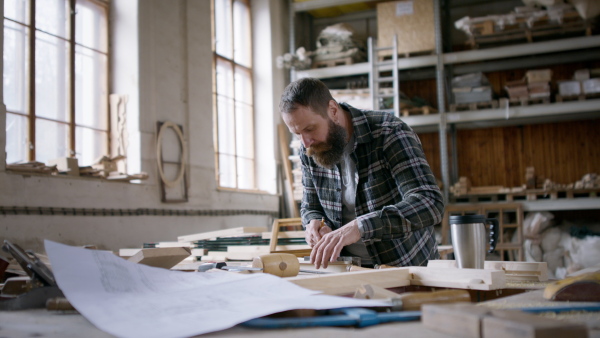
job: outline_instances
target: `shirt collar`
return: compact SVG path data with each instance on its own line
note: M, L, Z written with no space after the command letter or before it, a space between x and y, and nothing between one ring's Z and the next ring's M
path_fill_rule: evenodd
M365 111L355 108L346 103L339 103L344 109L350 112L352 116L352 120L354 131L354 136L357 143L366 143L371 142L372 139L371 132L366 115L365 116Z

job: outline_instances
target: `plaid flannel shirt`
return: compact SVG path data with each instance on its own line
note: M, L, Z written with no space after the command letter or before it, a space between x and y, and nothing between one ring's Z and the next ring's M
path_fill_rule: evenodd
M439 259L434 233L434 225L441 223L444 209L443 197L425 157L418 136L401 120L386 112L359 110L341 102L344 109L349 110L352 116L355 139L354 151L351 155L356 163L358 179L355 204L358 224L362 231L362 239L374 264L384 264L396 266L415 266L426 265L429 259ZM305 149L302 145L300 152L302 166L304 191L301 206L301 215L303 224L308 224L311 220L325 217L327 225L335 230L342 226L342 184L339 165L331 170L319 166L305 153Z

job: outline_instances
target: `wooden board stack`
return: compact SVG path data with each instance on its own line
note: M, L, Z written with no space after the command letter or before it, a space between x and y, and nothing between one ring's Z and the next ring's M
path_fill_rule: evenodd
M229 229L195 234L178 237L178 243L188 243L193 249L204 250L203 255L196 256L197 260L204 261L228 261L235 260L250 261L257 256L270 253L271 233L267 231L267 227L238 227L240 228ZM308 246L305 241L303 231L290 231L288 232L282 232L277 243L279 248L283 248L287 250L295 250L306 249Z

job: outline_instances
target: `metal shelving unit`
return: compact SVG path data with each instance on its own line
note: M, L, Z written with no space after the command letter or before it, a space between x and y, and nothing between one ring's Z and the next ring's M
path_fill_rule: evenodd
M502 70L536 65L536 60L530 56L558 56L557 63L561 63L595 59L596 51L600 49L600 35L559 39L550 41L517 44L507 46L447 53L443 53L438 45L435 54L398 59L396 66L398 70L409 70L421 68L432 68L436 70L435 76L438 81L438 100L443 102L444 94L439 92L444 89L439 80L443 75L444 66L453 66L457 73L465 73L481 69L488 71ZM479 128L520 124L551 122L598 117L600 113L600 99L524 106L515 106L496 109L484 109L475 111L447 112L440 108L440 114L409 116L401 118L416 131L439 132L440 138L445 140L446 130L450 125L459 128ZM371 68L369 62L335 67L292 71L292 80L304 77L313 77L322 79L370 74ZM584 198L571 199L532 201L522 202L526 211L594 209L600 208L600 199ZM374 0L317 0L295 3L290 0L291 25L294 25L293 15L298 12L360 2L369 2ZM447 187L448 166L447 148L441 143L442 174ZM439 0L433 0L436 7L436 24L439 30ZM292 27L291 50L295 50ZM390 65L379 69L391 71L394 67ZM552 64L545 59L543 65Z

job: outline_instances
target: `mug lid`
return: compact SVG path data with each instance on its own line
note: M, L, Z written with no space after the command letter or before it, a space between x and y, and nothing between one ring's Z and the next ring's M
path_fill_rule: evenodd
M462 224L481 223L485 223L486 218L482 215L455 215L449 217L449 223L452 224Z

